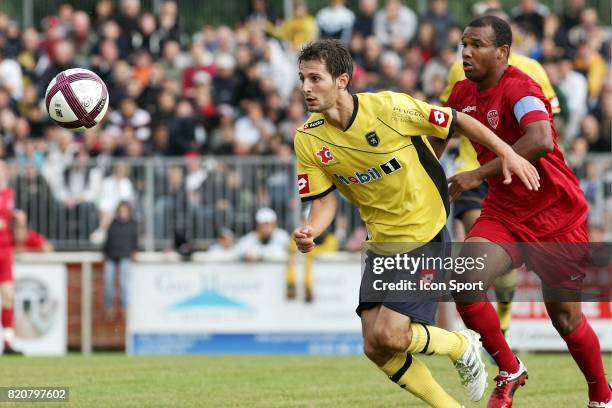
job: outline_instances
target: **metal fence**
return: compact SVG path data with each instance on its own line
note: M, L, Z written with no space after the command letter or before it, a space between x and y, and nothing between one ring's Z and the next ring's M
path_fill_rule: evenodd
M142 246L149 251L173 247L181 242L191 242L197 247L203 247L216 237L221 228L230 228L239 236L254 230L254 215L259 207L271 207L277 212L280 228L291 229L299 215L294 158L285 159L258 157L205 157L172 159L104 160L84 162L75 161L66 167L56 166L48 162L38 166L33 163L12 162L12 184L16 191L16 206L27 213L30 226L48 237L58 249L82 250L95 248L90 239L107 213L111 214L119 201L131 202L141 232Z
M112 214L117 203L123 200L131 202L140 230L141 246L148 251L172 248L184 242L192 243L197 248L203 249L217 236L221 228L230 228L238 237L254 229L255 212L262 207L271 207L277 212L280 228L290 231L301 221L301 205L296 194L295 157L195 157L191 158L158 158L119 160L102 159L87 161L74 160L66 165L60 165L56 159L38 163L11 161L11 184L16 190L16 206L27 213L30 227L48 237L58 250L89 250L98 248L90 239L107 213ZM589 220L608 240L612 231L612 158L607 154L593 155L568 157L568 162L578 176L590 206ZM331 229L345 242L362 224L357 210L344 199L340 199L338 214Z

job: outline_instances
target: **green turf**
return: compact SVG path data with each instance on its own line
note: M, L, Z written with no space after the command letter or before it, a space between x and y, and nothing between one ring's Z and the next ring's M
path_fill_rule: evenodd
M62 358L34 358L0 357L0 386L69 386L70 392L70 407L367 407L423 407L422 403L392 383L364 357L223 356L149 357L129 357L118 354L97 354L90 357L72 355ZM530 370L528 385L516 393L515 407L586 407L586 386L579 371L568 354L527 354L521 356ZM484 407L486 403L472 404L466 402L456 374L446 357L422 357L434 375L452 395L460 398L468 406ZM59 407L63 404L30 404L20 403L12 406ZM606 372L611 372L612 362L610 354L605 354ZM489 377L495 370L489 365ZM12 405L2 403L0 407Z

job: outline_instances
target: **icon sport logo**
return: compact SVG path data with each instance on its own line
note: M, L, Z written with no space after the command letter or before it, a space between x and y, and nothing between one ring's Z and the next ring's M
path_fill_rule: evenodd
M334 160L334 156L332 154L330 150L327 146L323 146L316 154L324 165L328 164L330 161Z
M440 110L435 109L431 109L429 117L429 121L434 124L441 127L446 127L450 118L450 117L447 113Z

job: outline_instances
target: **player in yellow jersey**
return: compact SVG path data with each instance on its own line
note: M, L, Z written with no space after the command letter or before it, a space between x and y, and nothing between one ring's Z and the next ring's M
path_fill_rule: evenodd
M486 182L474 189L464 192L453 204L453 216L462 222L466 235L480 214L483 200L487 194L487 186ZM553 114L560 113L559 101L547 75L541 64L535 60L520 54L512 53L508 59L508 64L518 68L527 74L540 85L545 96L550 102ZM511 319L512 301L518 278L517 270L512 270L496 279L495 286L497 303L496 305L502 331L507 337ZM467 137L460 137L459 152L455 164L456 173L471 171L480 166L473 146ZM464 72L461 58L452 65L448 75L447 85L440 98L443 103L447 101L455 84L466 78ZM500 10L491 10L484 13L488 15L493 15L508 21L508 17ZM443 153L436 151L438 157Z
M315 248L314 240L329 226L335 216L337 203L333 190L337 189L357 207L367 228L370 242L381 243L402 242L427 244L433 242L443 243L449 240L445 226L449 208L446 177L424 134L446 139L455 129L475 141L492 149L502 159L506 181L510 182L511 174L516 174L529 189L539 189L538 172L488 129L467 115L452 109L433 106L404 94L389 92L350 94L349 89L353 68L353 62L347 49L338 40L323 40L309 44L301 50L298 60L301 89L311 115L307 122L297 130L294 141L298 162L298 186L302 201L313 201L306 223L293 232L298 249L305 254ZM479 352L478 337L471 331L449 332L434 326L437 305L433 302L364 302L361 298L356 312L361 316L365 354L393 381L433 407L454 408L461 406L433 378L426 366L413 355L417 353L447 355L456 367L469 399L476 401L482 397L486 386L486 373ZM365 269L371 268L366 259Z

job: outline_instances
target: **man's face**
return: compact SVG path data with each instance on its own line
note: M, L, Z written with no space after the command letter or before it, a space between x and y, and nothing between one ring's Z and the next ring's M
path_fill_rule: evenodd
M494 33L493 28L489 26L484 27L467 27L464 32L462 37L463 49L462 53L463 61L463 66L466 77L472 81L479 82L489 76L500 63L505 62L504 47L497 47L494 42Z
M337 82L327 70L323 61L318 60L302 61L299 67L299 76L301 83L301 90L306 101L309 112L323 112L334 106L339 92Z

